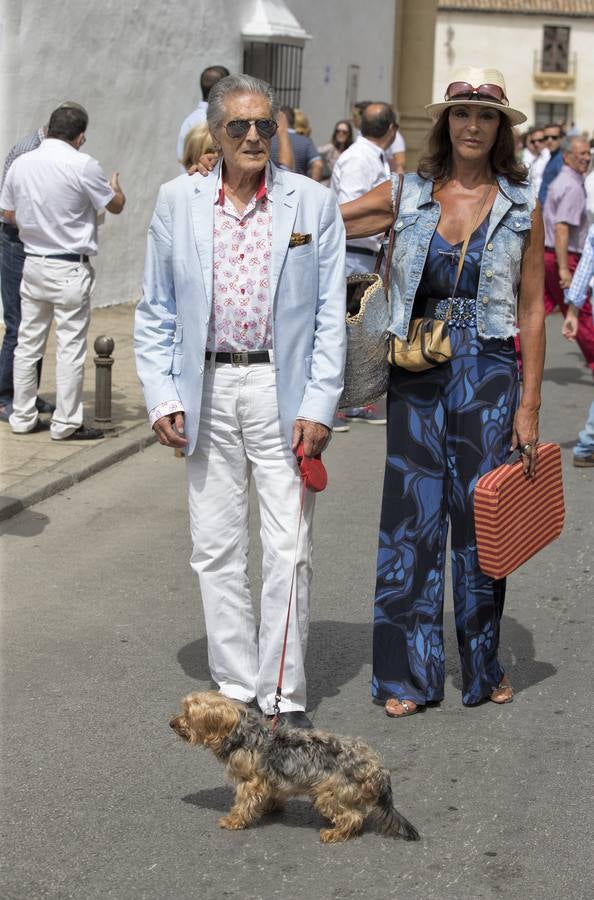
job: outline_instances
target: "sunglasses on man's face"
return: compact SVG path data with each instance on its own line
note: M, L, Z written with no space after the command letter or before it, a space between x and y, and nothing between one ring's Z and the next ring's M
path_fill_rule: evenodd
M480 100L499 103L503 105L508 105L508 101L502 88L498 85L486 83L476 87L466 82L454 82L449 85L443 98L447 101L460 100Z
M248 133L252 125L254 125L258 134L261 138L268 139L272 138L276 132L279 124L273 119L259 119L253 120L237 119L228 122L225 126L226 133L230 138L235 139L244 138Z
M561 135L545 135L544 141L545 140L546 141L550 140L554 140L556 141L561 140Z

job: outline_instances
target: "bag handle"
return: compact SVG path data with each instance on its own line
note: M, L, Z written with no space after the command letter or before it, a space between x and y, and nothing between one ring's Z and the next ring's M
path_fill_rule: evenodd
M404 176L399 173L399 184L393 202L393 216L390 228L386 230L385 235L388 239L388 246L386 256L385 277L384 281L386 294L389 298L389 288L391 265L394 247L395 237L395 224L399 214L400 204L404 180ZM379 274L384 256L384 246L382 242L380 250L377 255L374 273Z
M455 282L451 295L446 320L447 322L451 317L453 306L453 302L456 295L456 291L463 268L465 257L470 240L478 222L480 216L495 182L491 182L488 186L479 204L471 225L463 243L458 264Z

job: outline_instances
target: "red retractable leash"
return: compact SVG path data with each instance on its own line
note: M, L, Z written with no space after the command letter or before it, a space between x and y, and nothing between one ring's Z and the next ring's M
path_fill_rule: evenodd
M312 458L304 457L303 441L296 450L296 458L299 466L301 478L301 497L295 551L288 605L285 623L284 637L273 709L274 713L272 721L273 731L278 726L280 711L280 705L288 636L288 629L295 585L297 557L306 491L319 492L323 491L327 485L327 473L320 454Z

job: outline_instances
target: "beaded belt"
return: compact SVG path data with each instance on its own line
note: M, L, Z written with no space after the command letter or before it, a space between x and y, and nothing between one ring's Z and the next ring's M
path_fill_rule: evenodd
M432 298L428 298L425 316L433 316L435 319L445 321L448 315L451 302L451 314L448 320L448 324L454 328L476 326L476 300L472 298L455 297L452 301L448 298L436 299Z

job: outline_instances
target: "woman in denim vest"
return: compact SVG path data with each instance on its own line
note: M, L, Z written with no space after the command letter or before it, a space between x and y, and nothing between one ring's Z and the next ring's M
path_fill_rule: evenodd
M513 127L527 118L509 106L501 72L466 68L457 72L442 102L426 107L435 120L418 172L405 176L398 218L391 274L392 334L406 339L411 318L422 316L449 320L452 360L419 373L392 366L388 398L387 458L380 528L375 606L372 694L391 718L408 716L442 700L444 694L443 603L447 529L451 520L452 572L457 639L461 662L463 704L472 705L488 699L498 703L511 702L514 692L497 656L506 582L487 577L478 566L472 496L477 478L504 462L512 448L521 448L527 478L534 475L541 384L545 349L543 294L543 228L541 212L514 153ZM349 239L380 233L391 225L397 177L342 208ZM514 345L518 322L524 371L520 398ZM457 273L463 242L470 236L458 281Z

